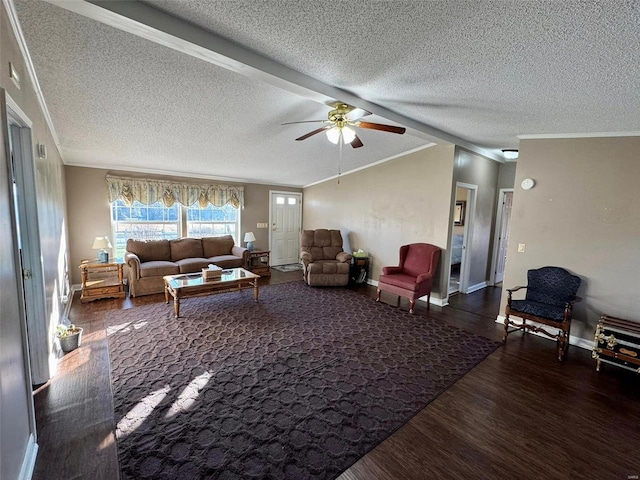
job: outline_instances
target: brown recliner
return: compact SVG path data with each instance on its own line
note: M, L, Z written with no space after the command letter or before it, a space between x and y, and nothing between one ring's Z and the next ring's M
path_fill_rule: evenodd
M301 247L300 260L303 266L303 277L306 283L311 286L344 286L349 283L350 269L352 255L343 251L343 239L339 230L318 229L314 230L303 230L301 237Z

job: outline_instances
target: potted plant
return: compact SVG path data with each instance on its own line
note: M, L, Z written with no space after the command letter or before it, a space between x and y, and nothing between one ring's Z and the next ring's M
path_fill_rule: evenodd
M81 342L82 333L83 329L72 324L68 326L60 324L56 328L56 336L59 340L60 346L63 352L67 353L79 347Z

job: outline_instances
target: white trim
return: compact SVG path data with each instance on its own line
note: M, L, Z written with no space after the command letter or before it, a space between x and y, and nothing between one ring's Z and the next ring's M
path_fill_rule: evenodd
M588 340L581 337L570 335L569 340L570 344L578 347L583 349L592 350L594 346L594 341ZM537 332L527 331L527 333L535 335L551 341L556 341L541 333ZM505 315L498 315L495 321L497 323L504 325ZM554 328L539 323L528 320L527 322L535 326L546 328Z
M469 191L466 202L466 208L464 228L464 238L462 255L461 259L460 276L459 292L465 294L471 293L470 288L468 285L470 268L470 263L471 255L467 253L472 252L473 237L478 189L478 185L461 182L455 182L454 200L451 205L450 218L453 219L455 204L455 200L458 188L463 188ZM452 220L451 225L449 243L449 249L451 248L451 244L453 237L453 233L455 226ZM449 274L447 277L447 293L450 280L450 264L449 266Z
M59 154L62 160L62 148L51 117L45 101L43 93L38 81L35 68L28 49L26 40L22 31L16 10L12 0L2 0L6 10L11 28L18 44L22 56L25 63L25 67L29 76L34 89L35 94L50 132Z
M487 282L485 281L482 282L477 284L469 287L468 286L467 291L466 293L469 294L478 291L487 287Z
M421 146L415 148L407 151L396 154L386 158L380 160L342 173L303 186L302 188L306 188L325 182L341 177L382 164L387 162L422 150L428 148L432 147L437 145L434 143L428 143L428 144Z
M38 448L34 434L30 434L27 445L20 472L18 478L20 480L29 480L32 478L35 466L37 456Z
M33 123L23 110L17 104L7 92L4 98L6 98L7 110L9 117L18 123L22 127L26 127L31 129Z
M603 132L581 133L536 134L531 134L517 135L517 138L522 139L559 139L582 138L616 137L631 137L640 136L640 131L632 131L630 132Z

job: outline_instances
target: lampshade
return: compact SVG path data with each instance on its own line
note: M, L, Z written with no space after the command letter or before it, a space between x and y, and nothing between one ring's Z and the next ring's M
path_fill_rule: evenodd
M334 144L338 144L340 137L340 130L338 127L334 127L325 131L328 139Z
M340 127L336 126L326 130L327 137L332 143L337 144L339 143L341 132L342 134L343 142L346 144L351 143L355 138L356 134L354 130L347 126Z
M503 149L502 152L505 158L510 160L517 159L519 155L519 153L517 149Z
M93 244L92 249L108 249L112 248L112 246L107 236L104 237L96 237Z
M256 239L253 233L254 232L246 232L244 236L244 242L252 242L256 241Z
M342 128L343 143L347 144L351 143L355 138L356 135L355 131L347 126L346 126Z

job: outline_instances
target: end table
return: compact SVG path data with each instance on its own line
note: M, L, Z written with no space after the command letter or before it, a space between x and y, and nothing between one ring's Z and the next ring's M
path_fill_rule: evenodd
M123 263L100 263L95 261L80 264L82 279L82 290L81 303L107 298L125 298L125 293L123 279Z

